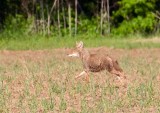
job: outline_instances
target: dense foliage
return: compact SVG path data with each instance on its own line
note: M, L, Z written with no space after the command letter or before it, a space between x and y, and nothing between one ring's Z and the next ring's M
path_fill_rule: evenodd
M54 35L64 36L67 35L71 36L79 34L86 34L95 36L99 35L103 35L105 36L110 34L113 35L124 35L137 33L144 34L152 34L156 32L159 33L160 21L160 0L51 0L0 0L0 28L1 34L5 33L11 35L14 33L27 34Z

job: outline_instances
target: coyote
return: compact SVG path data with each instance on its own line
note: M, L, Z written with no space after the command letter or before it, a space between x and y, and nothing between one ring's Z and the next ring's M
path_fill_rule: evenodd
M124 77L125 79L124 73L123 75L123 71L120 67L117 61L118 60L113 60L110 56L104 53L102 54L95 54L97 53L93 54L89 53L90 52L86 49L85 49L82 41L81 40L78 44L76 41L76 47L71 54L68 54L68 56L73 57L80 57L82 61L84 69L84 71L82 72L77 76L74 78L78 78L85 74L86 76L86 80L89 81L89 72L99 72L103 70L108 70L109 73L114 74L120 79L120 77Z

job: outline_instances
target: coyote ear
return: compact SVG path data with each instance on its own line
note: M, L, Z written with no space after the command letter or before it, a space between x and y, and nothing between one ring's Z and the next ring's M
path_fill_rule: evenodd
M83 48L83 42L81 40L80 42L76 42L76 47L79 48Z
M83 42L81 40L78 44L79 49L80 48L83 48Z

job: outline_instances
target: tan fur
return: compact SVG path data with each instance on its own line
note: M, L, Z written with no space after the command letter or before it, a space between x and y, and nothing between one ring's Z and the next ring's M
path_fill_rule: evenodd
M103 70L108 70L108 72L111 72L109 73L114 74L120 77L122 77L123 76L124 78L123 70L120 67L117 61L118 60L113 60L111 57L104 53L98 54L94 53L96 54L90 54L88 50L84 48L83 43L82 41L78 43L76 43L76 47L75 51L78 53L80 58L81 58L83 65L84 68L87 75L88 77L88 73L91 72L99 72ZM75 78L79 77L81 76L78 76Z

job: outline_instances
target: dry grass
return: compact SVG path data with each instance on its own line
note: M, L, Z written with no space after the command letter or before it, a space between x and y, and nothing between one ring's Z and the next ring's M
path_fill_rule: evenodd
M153 37L155 38L150 38L146 39L142 38L140 39L136 39L132 40L133 42L137 42L146 43L148 42L153 43L160 43L160 38L158 37Z
M117 59L124 70L127 73L128 87L117 87L119 84L115 77L110 74L105 72L95 73L90 74L91 79L90 83L86 83L83 79L79 80L75 80L74 77L82 71L82 65L80 60L75 58L70 58L66 56L68 49L45 50L41 51L0 51L0 63L1 61L0 70L0 112L5 112L14 113L23 112L30 113L28 112L51 113L57 113L61 112L66 113L73 113L77 112L88 113L109 113L113 112L118 113L153 113L160 112L160 89L160 49L136 49L130 50L116 49L96 48L91 50L96 50L104 52L107 52Z

